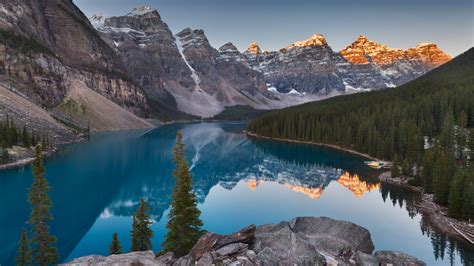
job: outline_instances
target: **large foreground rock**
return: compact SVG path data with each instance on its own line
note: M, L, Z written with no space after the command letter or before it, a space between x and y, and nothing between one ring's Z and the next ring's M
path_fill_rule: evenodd
M282 222L276 225L265 225L257 228L254 246L254 249L257 254L257 258L263 261L276 262L282 261L293 262L305 262L324 263L326 257L329 261L346 262L350 263L356 252L372 253L374 247L368 230L357 225L346 221L339 221L324 217L319 218L311 217L298 217L289 222Z
M151 251L146 251L144 252L133 252L125 254L117 255L113 255L106 257L97 255L93 255L79 258L68 263L66 265L82 266L83 265L113 265L117 266L140 265L166 265L165 263L161 264L160 261L155 258L155 254Z
M89 265L209 265L361 265L426 265L421 261L404 253L393 251L379 251L372 254L374 247L370 234L368 230L350 222L334 220L326 217L299 217L290 221L256 227L252 225L236 233L228 235L221 235L208 232L200 238L188 255L176 259L171 252L156 258L152 251L130 253L105 257L96 255L78 258L64 265L84 266Z

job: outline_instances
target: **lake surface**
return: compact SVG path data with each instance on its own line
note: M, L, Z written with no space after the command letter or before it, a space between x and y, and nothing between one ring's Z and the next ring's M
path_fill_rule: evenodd
M292 219L297 216L324 216L353 222L367 228L371 233L376 250L398 250L415 256L423 260L429 265L472 265L474 261L474 247L462 242L458 242L434 231L412 205L417 198L415 194L377 182L377 173L363 164L364 159L342 152L316 146L250 139L241 133L245 125L236 123L192 123L168 125L151 131L132 131L94 135L87 143L74 144L66 147L45 162L47 177L54 190L50 193L54 202L52 231L58 238L58 245L63 262L82 255L99 254L106 255L112 234L117 231L124 250L128 251L130 247L131 216L143 196L149 204L154 222L152 228L155 234L153 241L155 251L159 250L166 231L167 216L174 180L171 174L173 168L172 151L177 130L182 130L193 175L193 186L198 198L205 229L222 234L234 232L250 224L258 225ZM29 217L29 207L26 201L27 190L32 181L30 166L0 172L0 265L9 265L13 263L21 230Z

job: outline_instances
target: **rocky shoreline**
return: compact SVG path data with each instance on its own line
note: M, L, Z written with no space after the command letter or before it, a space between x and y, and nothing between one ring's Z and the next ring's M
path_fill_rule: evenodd
M331 144L320 143L308 141L303 141L287 139L279 138L275 138L263 136L250 132L244 130L243 133L244 133L248 136L256 138L269 140L280 141L291 143L307 144L312 145L327 147L335 149L352 154L365 158L372 160L380 161L384 161L364 153L358 152L354 150L340 146Z
M386 183L421 194L421 200L414 204L417 210L427 217L429 224L442 233L458 239L458 240L467 242L474 246L474 226L469 226L469 223L465 221L452 218L447 216L447 208L439 205L435 203L432 194L424 194L422 188L413 186L408 183L409 178L391 178L390 172L385 172L379 175L379 180Z
M286 221L275 224L269 224L256 227L252 225L236 233L228 235L221 235L209 232L202 236L188 254L179 258L175 258L172 252L157 256L150 251L108 256L108 257L95 255L78 258L63 265L76 266L101 265L237 265L414 265L425 265L425 263L414 257L397 251L379 251L373 252L375 248L368 230L351 222L335 220L325 217L299 217L290 221Z
M29 164L33 162L34 161L33 152L33 148L26 153L15 161L5 164L0 164L0 171L15 168L24 166ZM56 144L51 148L50 148L45 151L43 151L43 155L45 158L49 157L53 155L60 150L63 146L71 144L80 142L85 140L85 136L83 135L77 135L78 138L74 140L67 142Z

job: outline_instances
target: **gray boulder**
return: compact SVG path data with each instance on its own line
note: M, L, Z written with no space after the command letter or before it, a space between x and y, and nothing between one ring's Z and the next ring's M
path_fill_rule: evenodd
M98 266L102 266L111 265L118 266L141 265L157 265L155 266L169 265L163 260L156 260L155 255L152 251L146 251L142 252L133 252L125 254L116 255L112 255L107 257L95 255L87 256L78 258L63 265L76 266L92 266L90 265Z
M276 225L265 225L257 228L255 238L255 243L253 248L256 253L258 258L262 260L270 260L270 258L277 258L281 260L286 258L292 261L301 258L315 259L320 263L325 263L327 260L320 259L325 257L330 260L342 263L348 263L353 261L355 253L359 251L370 254L374 248L369 232L366 229L349 222L343 221L339 221L324 217L319 218L313 217L298 217L289 222L282 222Z
M422 261L414 257L401 252L395 251L378 251L374 253L375 258L376 257L385 264L389 264L403 266L425 266L426 264Z

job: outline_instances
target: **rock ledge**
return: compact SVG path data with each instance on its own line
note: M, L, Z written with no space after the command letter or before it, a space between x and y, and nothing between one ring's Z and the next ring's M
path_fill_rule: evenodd
M105 257L95 255L78 258L64 265L84 266L90 265L199 265L335 265L425 265L425 263L412 256L397 251L378 251L372 254L374 247L369 231L362 227L347 221L339 221L324 217L299 217L290 221L286 221L275 224L264 225L257 227L252 225L236 233L228 235L221 235L209 232L202 236L189 253L185 257L177 258L171 253L156 257L152 251L130 253Z

